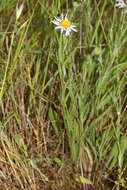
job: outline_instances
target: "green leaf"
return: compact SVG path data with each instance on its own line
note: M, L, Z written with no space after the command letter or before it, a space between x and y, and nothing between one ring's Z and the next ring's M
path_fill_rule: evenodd
M118 163L121 169L123 164L124 158L124 154L127 149L127 137L121 137L121 138L120 140L115 142L110 152L109 157L107 163L107 167L108 165L109 169L112 169L115 165L117 162L118 161L119 161Z
M54 160L59 167L61 167L62 163L62 161L57 157L55 157Z
M118 157L118 151L117 142L115 142L110 152L109 157L107 163L108 168L111 169L114 167L117 161Z
M51 106L49 109L48 115L54 130L55 133L58 137L59 131L59 126L57 113L55 111Z
M103 133L101 139L101 141L102 142L98 143L99 152L100 156L100 160L101 159L103 155L105 150L106 144L110 139L111 138L110 135L110 127L106 129Z
M75 162L77 160L79 155L80 149L80 143L76 142L74 142L76 141L72 139L72 158Z

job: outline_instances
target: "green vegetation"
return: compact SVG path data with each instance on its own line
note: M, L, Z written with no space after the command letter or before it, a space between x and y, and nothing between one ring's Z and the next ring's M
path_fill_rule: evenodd
M0 190L60 190L78 190L82 189L91 190L115 190L127 189L127 79L127 17L123 10L115 9L115 1L83 0L26 0L22 1L10 0L1 0L0 5L0 115ZM55 25L51 22L55 15L59 17L62 12L65 16L68 12L68 17L77 27L77 33L72 31L68 38L55 29ZM16 18L16 11L18 11L22 2L24 6L20 16Z

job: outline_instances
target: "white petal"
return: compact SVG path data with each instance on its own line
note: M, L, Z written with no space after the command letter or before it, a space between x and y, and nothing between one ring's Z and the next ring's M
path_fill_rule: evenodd
M56 24L54 25L59 25L59 22L55 20L52 21L52 23Z
M70 35L71 29L69 29L71 28L67 29L65 35L68 36Z
M72 23L71 26L74 27L78 27Z
M67 13L65 16L65 20L69 21L67 17Z
M62 27L61 30L61 35L63 33L64 29Z
M64 17L63 16L63 12L61 15L61 19L62 21Z
M116 0L116 4L115 7L122 8L123 8L127 7L127 4L122 0Z
M71 30L74 30L72 31L77 32L77 30L71 26L70 25Z
M61 26L56 26L55 29L57 30L61 29Z
M61 19L57 17L55 17L56 21L61 22Z

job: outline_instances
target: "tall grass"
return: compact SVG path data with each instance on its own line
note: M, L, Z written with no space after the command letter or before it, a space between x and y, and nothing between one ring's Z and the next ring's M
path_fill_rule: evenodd
M0 80L0 143L0 185L1 189L53 189L116 189L118 190L127 188L126 176L127 168L127 137L126 133L127 129L127 119L126 115L127 111L126 81L127 71L127 53L126 49L127 39L127 18L124 11L115 8L115 2L106 0L102 1L68 1L24 0L23 2L12 0L5 1L1 0L0 7L1 20L0 21ZM78 32L73 33L67 38L58 31L55 31L54 26L51 22L55 16L60 16L62 12L64 14L68 13L68 18L76 24ZM23 3L24 7L20 17L17 21L16 19L16 8L17 4Z

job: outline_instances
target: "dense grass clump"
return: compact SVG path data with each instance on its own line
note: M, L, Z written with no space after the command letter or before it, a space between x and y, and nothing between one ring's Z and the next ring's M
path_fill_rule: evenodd
M82 189L87 190L114 190L127 189L127 79L127 17L123 10L115 7L115 1L83 0L48 0L26 0L22 1L10 0L1 0L0 7L0 109L0 189L15 190L60 190L78 190ZM62 13L77 26L77 33L72 31L68 37L57 30L52 22L55 16L59 17Z

